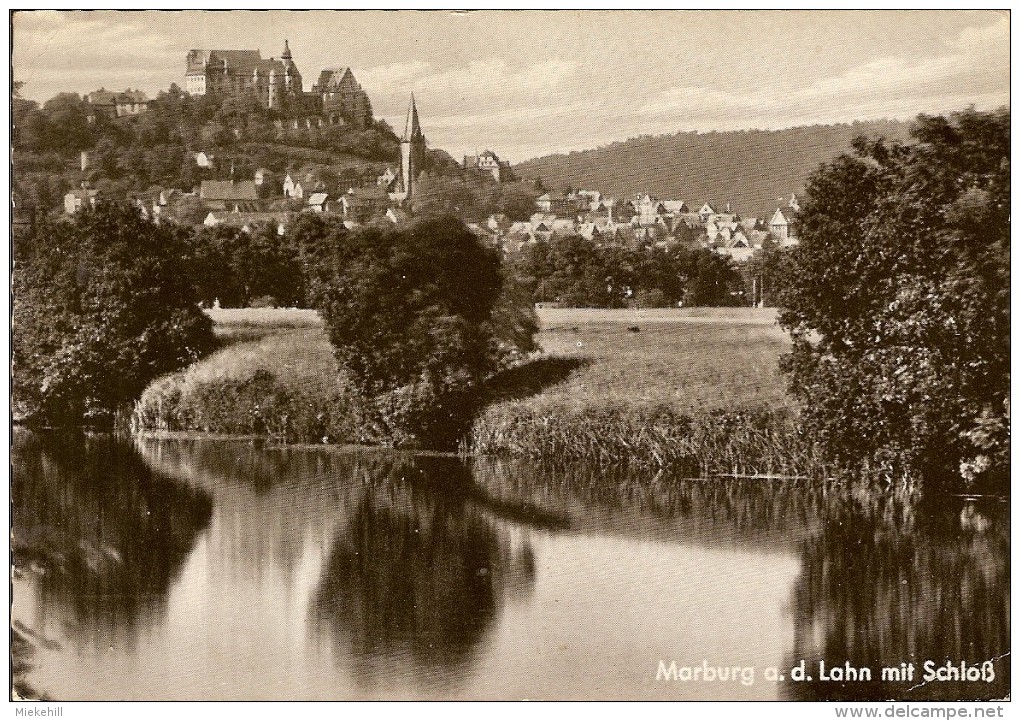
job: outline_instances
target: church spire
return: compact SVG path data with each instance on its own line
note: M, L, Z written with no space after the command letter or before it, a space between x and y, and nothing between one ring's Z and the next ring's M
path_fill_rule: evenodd
M409 206L413 197L415 181L422 168L425 149L425 140L420 127L418 113L412 92L406 120L404 134L400 142L401 154L401 187L403 195L402 200Z
M288 42L285 38L285 47L281 58L285 60L290 60L292 57Z
M405 131L402 140L404 142L416 141L422 139L422 134L419 123L419 119L414 97L412 92L405 125Z

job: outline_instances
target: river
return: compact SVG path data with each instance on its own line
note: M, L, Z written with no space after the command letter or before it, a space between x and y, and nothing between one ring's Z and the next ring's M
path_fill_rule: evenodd
M55 700L272 699L993 699L1009 695L1010 525L1008 502L793 480L680 479L579 465L559 470L520 461L443 457L383 451L272 447L247 441L48 436L16 431L13 446L13 624L35 647L25 679L31 688ZM992 659L993 679L923 681L923 662L948 662L974 665ZM818 663L871 669L873 679L842 682L817 678ZM915 664L913 680L881 679L881 668ZM812 681L792 677L802 660Z

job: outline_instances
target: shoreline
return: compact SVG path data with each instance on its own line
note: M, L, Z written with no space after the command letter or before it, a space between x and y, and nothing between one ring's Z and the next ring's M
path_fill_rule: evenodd
M639 309L539 309L538 352L492 376L481 390L473 420L461 433L458 450L419 449L450 456L517 456L551 460L594 460L600 463L680 471L684 475L818 475L815 453L801 443L791 420L795 415L778 369L778 357L789 348L789 341L775 325L775 309L731 308ZM152 382L134 407L131 430L153 437L239 438L286 447L401 448L400 439L374 412L372 401L352 396L336 366L332 348L314 310L228 309L212 311L218 336L229 337L240 328L260 331L259 337L229 344L185 369ZM417 449L412 438L403 450Z

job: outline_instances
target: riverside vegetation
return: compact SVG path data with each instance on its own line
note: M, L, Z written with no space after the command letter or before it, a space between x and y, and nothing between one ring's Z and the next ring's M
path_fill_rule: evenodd
M795 414L786 395L776 361L790 343L776 326L773 311L749 309L629 310L540 309L536 343L542 351L493 375L484 388L485 405L461 439L461 450L488 454L525 454L547 460L593 459L603 463L628 463L693 475L730 473L801 474L826 472L818 453L795 433ZM226 345L202 361L151 384L135 407L137 426L148 430L270 435L289 442L380 443L381 429L351 421L365 416L336 371L336 365L321 320L313 310L227 309L210 311L217 335Z
M14 403L21 419L42 426L109 420L144 387L133 414L135 429L267 434L288 441L358 443L491 453L527 453L555 461L581 457L635 463L693 474L719 473L826 476L838 469L890 479L922 479L971 488L986 482L1008 489L1009 459L1009 111L919 119L910 142L856 141L851 152L820 168L808 184L800 246L764 265L790 341L750 309L698 310L681 314L565 310L545 317L536 356L534 294L554 282L584 295L584 304L618 306L618 284L605 275L600 253L577 256L583 267L542 263L516 267L479 242L458 217L425 215L402 227L366 226L354 231L311 218L283 240L295 296L320 314L286 311L282 327L264 329L253 314L219 327L219 350L189 367L214 346L209 320L198 311L199 290L175 279L189 274L201 286L203 259L221 257L249 300L279 275L273 256L247 264L251 249L146 223L131 211L100 205L42 232L19 256L14 275ZM632 263L635 278L662 275L686 298L695 284L736 298L726 279L680 254L664 263Z

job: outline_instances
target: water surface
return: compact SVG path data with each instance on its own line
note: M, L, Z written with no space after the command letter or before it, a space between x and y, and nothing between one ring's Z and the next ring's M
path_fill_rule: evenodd
M35 643L29 685L54 699L673 699L1000 698L1009 694L1009 514L1004 503L792 481L681 480L593 468L545 469L526 463L318 449L265 448L244 441L71 439L16 433L13 450L15 561L13 620ZM884 665L929 660L978 662L996 658L994 682L882 682L877 671ZM803 659L810 670L821 661L875 669L875 681L853 683L793 682L788 671ZM754 682L663 679L659 665L754 668ZM787 678L765 678L771 666Z

